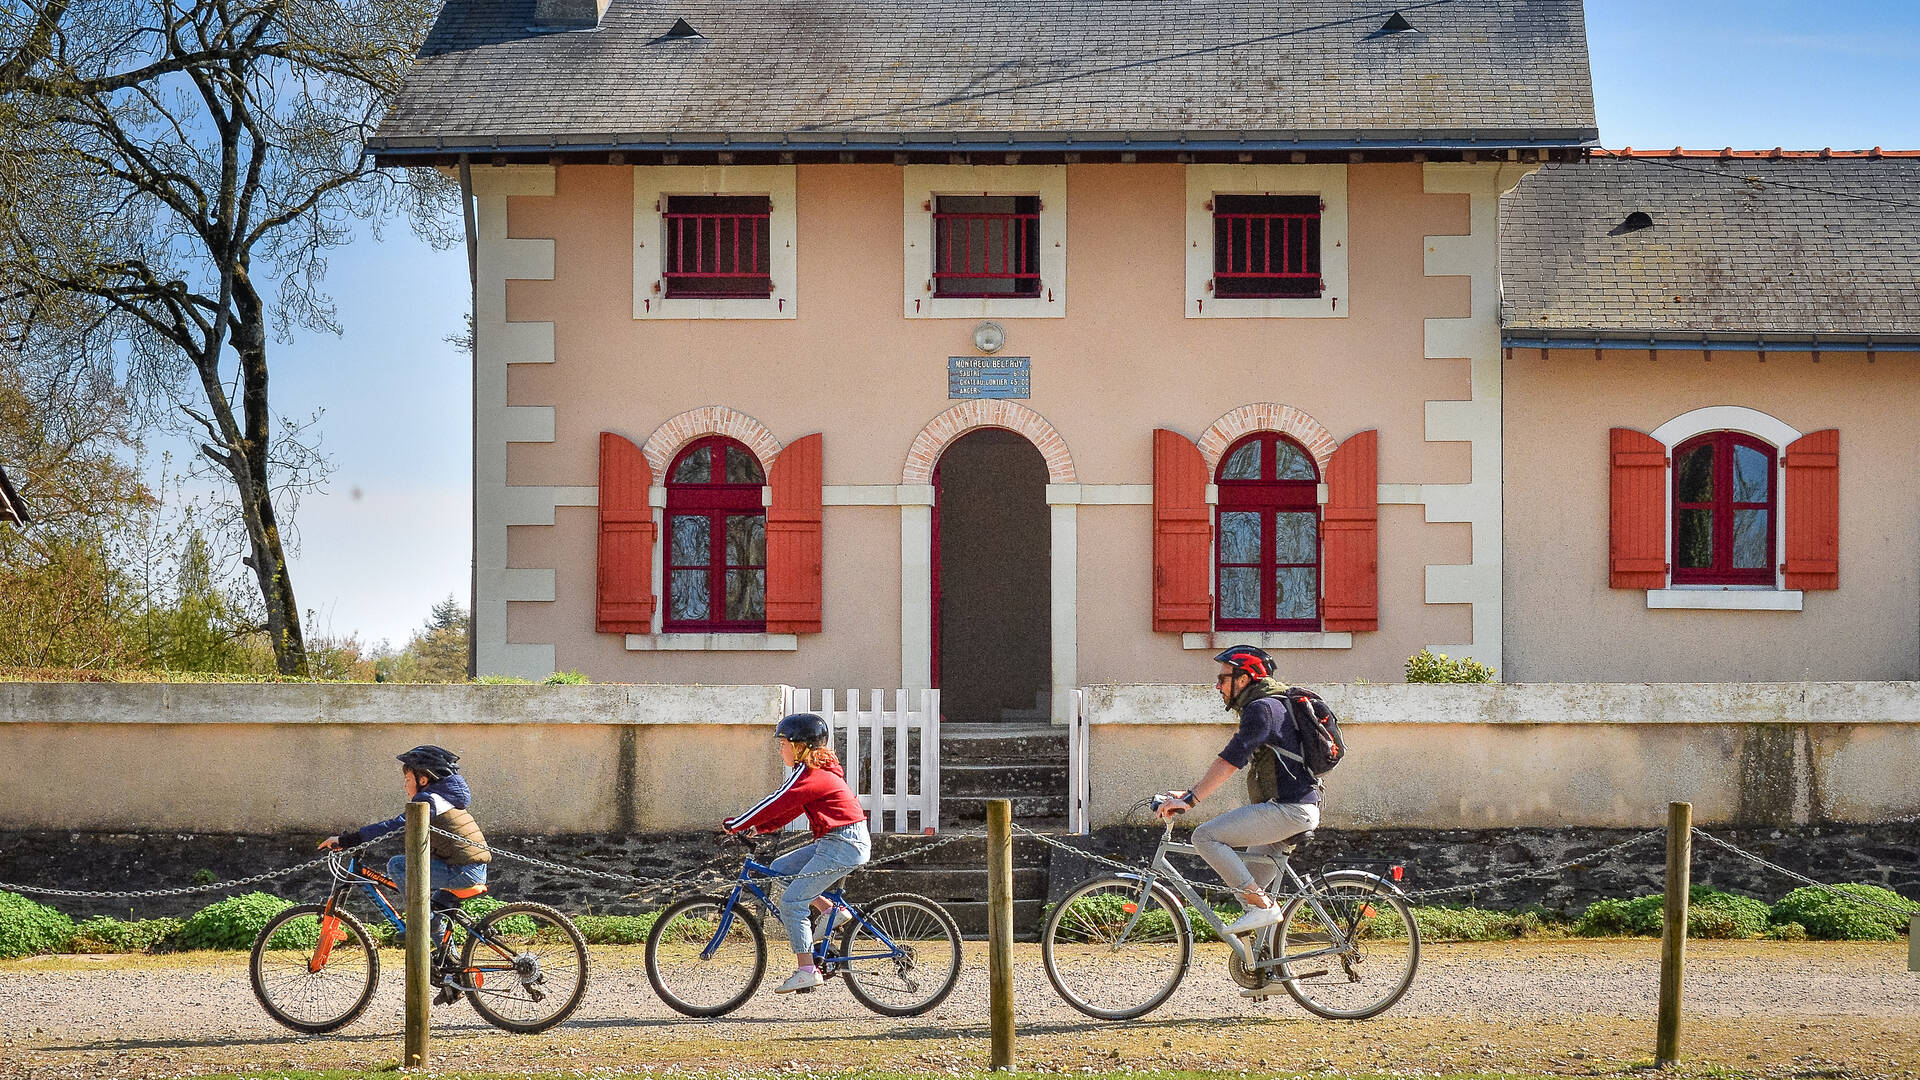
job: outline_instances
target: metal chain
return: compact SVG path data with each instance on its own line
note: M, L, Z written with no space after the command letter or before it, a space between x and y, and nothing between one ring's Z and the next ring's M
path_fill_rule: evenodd
M1123 863L1070 845L1052 836L1040 833L1015 822L1012 827L1015 832L1036 839L1044 845L1064 851L1086 860L1120 872L1134 874L1149 874L1156 873L1151 868ZM1222 885L1188 879L1182 876L1182 880L1199 891L1217 893L1224 896L1237 897L1237 892Z
M1851 902L1873 907L1898 915L1910 917L1920 913L1920 908L1902 909L1852 894L1787 868L1711 834L1698 827L1691 827L1692 834L1727 851L1810 886Z
M1663 830L1649 830L1583 856L1553 865L1461 885L1413 891L1407 894L1410 898L1421 899L1476 892L1485 889L1492 889L1513 882L1558 874L1564 871L1606 860L1624 850L1652 838L1664 836Z
M319 857L300 864L229 881L165 889L127 890L69 890L0 882L0 889L23 894L86 899L160 898L216 891L228 891L285 877L322 865L335 856L358 851L383 842L388 837L382 836Z

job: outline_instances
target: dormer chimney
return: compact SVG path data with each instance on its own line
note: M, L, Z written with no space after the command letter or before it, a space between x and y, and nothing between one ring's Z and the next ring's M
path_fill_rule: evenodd
M585 29L599 26L612 0L535 0L534 21L536 27L542 29Z

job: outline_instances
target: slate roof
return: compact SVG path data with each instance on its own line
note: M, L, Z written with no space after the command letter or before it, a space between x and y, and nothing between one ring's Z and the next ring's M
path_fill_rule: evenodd
M1590 336L1793 338L1920 339L1920 155L1914 152L1788 155L1671 151L1545 166L1503 199L1500 213L1504 335L1508 341L1586 334ZM1620 232L1630 212L1649 215L1651 227Z
M531 30L534 0L448 0L371 146L386 160L435 148L627 147L726 139L733 144L919 145L957 136L985 139L1108 136L1252 135L1359 145L1577 146L1597 139L1581 0L1426 0L1400 8L1418 32L1370 37L1396 9L1376 0L615 0L597 29L556 33ZM700 38L657 41L681 17L702 34Z

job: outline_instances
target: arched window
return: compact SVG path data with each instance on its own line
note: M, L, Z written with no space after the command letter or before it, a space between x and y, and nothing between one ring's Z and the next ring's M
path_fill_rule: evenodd
M1219 494L1216 525L1216 628L1231 630L1320 630L1320 511L1317 498L1318 469L1310 453L1289 438L1272 432L1259 432L1241 439L1223 455L1216 477Z
M762 495L765 473L753 453L735 440L716 436L699 439L679 452L667 474L667 552L668 605L662 628L670 632L759 632L765 627L766 561L766 521Z
M1774 584L1776 515L1775 448L1763 440L1741 433L1715 430L1682 442L1673 452L1672 579L1675 584Z

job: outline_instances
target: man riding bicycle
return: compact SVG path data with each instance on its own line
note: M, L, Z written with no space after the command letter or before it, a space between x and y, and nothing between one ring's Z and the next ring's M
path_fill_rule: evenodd
M1283 912L1267 891L1280 871L1273 858L1290 838L1316 828L1320 817L1320 787L1314 775L1301 762L1301 738L1287 707L1284 684L1273 677L1274 659L1259 647L1238 644L1213 657L1220 665L1215 685L1226 709L1239 715L1239 728L1201 779L1187 792L1168 791L1157 812L1165 819L1185 811L1216 792L1233 774L1247 767L1262 746L1276 747L1273 790L1256 792L1256 775L1249 774L1250 804L1204 822L1192 833L1193 848L1239 897L1246 912L1226 928L1233 935L1255 933L1279 922ZM1235 848L1244 848L1250 859L1245 862Z

